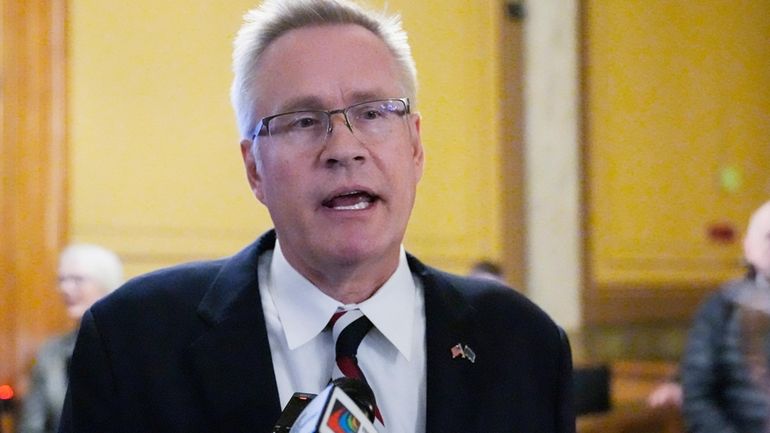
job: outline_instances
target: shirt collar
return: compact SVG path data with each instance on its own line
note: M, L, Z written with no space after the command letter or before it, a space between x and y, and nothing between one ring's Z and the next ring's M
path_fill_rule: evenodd
M761 274L758 273L755 278L756 284L758 288L765 290L769 290L770 288L770 281L765 277Z
M373 296L358 305L361 310L370 320L373 324L401 353L408 361L411 357L415 314L415 307L417 292L413 277L408 265L403 245L400 250L399 264L395 272Z
M290 265L281 251L280 243L277 239L270 267L269 290L286 337L289 349L294 349L310 341L323 331L333 313L338 309L360 308L380 333L398 349L408 361L411 355L416 289L403 246L400 250L398 267L388 280L370 298L359 304L343 304L325 294Z

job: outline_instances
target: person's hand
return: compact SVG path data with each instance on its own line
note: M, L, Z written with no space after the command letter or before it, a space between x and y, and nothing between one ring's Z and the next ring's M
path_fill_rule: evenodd
M647 399L647 403L650 407L655 408L672 407L681 408L683 400L683 393L681 385L676 382L664 382L656 387L650 394Z

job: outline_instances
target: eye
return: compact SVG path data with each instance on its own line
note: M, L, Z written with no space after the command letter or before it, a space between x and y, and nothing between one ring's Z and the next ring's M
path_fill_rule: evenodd
M387 105L378 103L376 104L368 103L370 104L365 104L355 107L352 114L355 119L369 121L374 120L378 120L390 114Z
M300 111L279 115L273 118L270 124L270 133L275 136L280 134L301 132L314 131L321 129L325 123L323 120L324 113L320 112L306 111Z
M297 116L291 123L290 126L293 129L301 129L312 128L320 123L317 116L307 115Z
M367 120L371 120L376 119L382 116L383 114L382 112L374 109L367 109L359 116L362 118Z

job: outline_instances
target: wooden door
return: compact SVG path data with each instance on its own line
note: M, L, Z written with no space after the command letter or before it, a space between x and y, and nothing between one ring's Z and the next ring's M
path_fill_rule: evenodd
M501 33L501 57L502 99L499 109L503 116L502 132L503 148L501 155L502 172L501 205L503 228L502 227L503 247L502 264L505 271L506 281L518 290L525 290L526 286L525 222L524 201L524 141L523 126L524 59L523 34L525 10L522 2L506 2L506 13L502 14Z
M41 341L67 326L66 317L55 289L55 271L57 255L64 241L66 221L65 212L66 194L65 115L65 0L0 0L0 51L2 80L0 98L0 202L2 206L0 225L0 384L7 383L23 389L23 376Z

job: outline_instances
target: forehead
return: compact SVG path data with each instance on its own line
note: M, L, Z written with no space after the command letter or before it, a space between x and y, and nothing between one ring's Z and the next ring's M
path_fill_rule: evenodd
M751 219L747 234L749 236L759 236L764 237L770 230L770 202L758 209Z
M271 43L264 52L259 62L256 73L257 114L262 116L285 110L297 108L295 101L300 101L304 104L315 100L319 106L306 108L336 108L340 105L378 97L392 97L401 96L402 90L395 58L385 43L373 33L358 25L346 24L304 27L287 32Z
M91 270L85 261L75 256L73 257L69 257L65 259L60 262L58 271L60 275L77 275L86 276L91 274Z

